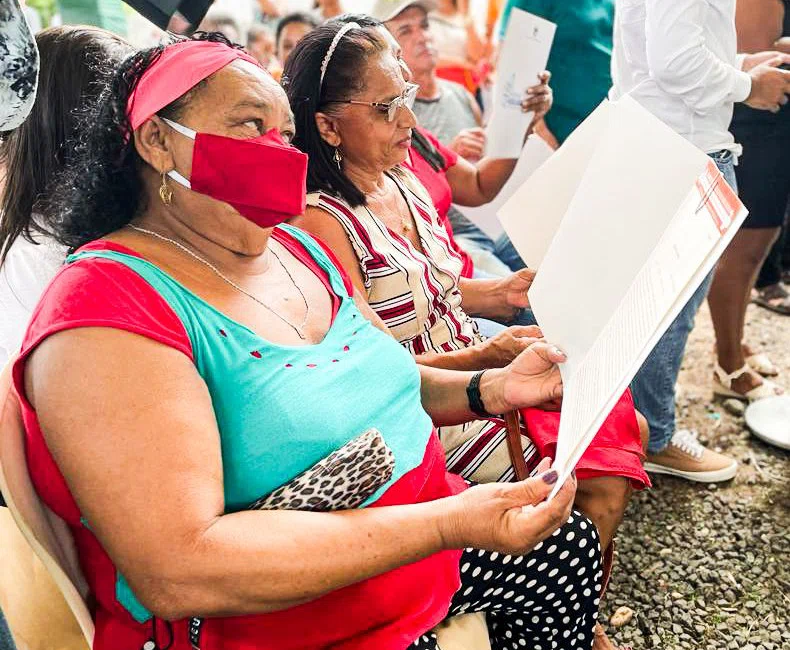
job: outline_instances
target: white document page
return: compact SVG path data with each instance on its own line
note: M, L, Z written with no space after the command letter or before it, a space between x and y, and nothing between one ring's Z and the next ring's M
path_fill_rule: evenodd
M534 113L522 113L521 106L527 88L538 83L538 74L545 71L556 28L555 24L519 9L513 9L510 18L497 66L497 74L493 96L493 106L486 130L487 141L486 156L493 158L519 158L527 128L533 119Z
M498 218L521 257L529 267L538 269L574 195L597 146L607 129L613 105L605 100L569 137L557 151L518 188L498 210Z
M529 293L531 305L545 336L568 354L568 361L562 366L563 380L568 380L606 326L697 179L707 166L708 157L661 122L630 97L624 97L613 106L609 122L596 148L541 265Z
M637 276L617 309L572 375L566 383L555 462L560 476L559 486L566 479L651 351L711 270L745 219L747 212L711 160L707 169L696 183Z
M491 239L497 239L504 231L497 214L500 208L513 194L517 189L521 187L532 174L552 156L553 150L541 137L532 134L523 148L512 174L494 200L489 203L479 207L455 206L471 221L485 232Z

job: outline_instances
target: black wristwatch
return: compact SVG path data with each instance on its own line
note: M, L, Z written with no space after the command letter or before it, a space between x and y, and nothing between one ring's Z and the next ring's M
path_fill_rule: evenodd
M482 370L474 374L467 387L466 391L470 409L477 415L484 418L493 417L493 414L489 413L486 409L483 402L480 391L480 382L482 377L486 370Z

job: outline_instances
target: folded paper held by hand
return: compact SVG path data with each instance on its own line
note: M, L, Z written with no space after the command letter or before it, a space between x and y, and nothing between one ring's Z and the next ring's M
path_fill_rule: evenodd
M711 270L748 213L710 158L669 128L627 95L616 103L604 102L542 167L537 170L499 211L499 217L520 255L538 272L529 293L531 305L545 338L567 352L568 361L561 366L564 393L555 465L563 483L656 343Z

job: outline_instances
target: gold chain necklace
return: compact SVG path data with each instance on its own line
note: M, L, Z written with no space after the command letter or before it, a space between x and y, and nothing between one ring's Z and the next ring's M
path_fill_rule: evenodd
M294 330L301 340L307 340L304 331L309 315L309 305L304 294L275 251L269 248L302 298L305 308L305 316L301 324L297 326L282 316L268 305L226 276L215 266L181 243L154 231L139 227L129 223L128 228L169 243L175 246L210 269L223 281L267 310Z

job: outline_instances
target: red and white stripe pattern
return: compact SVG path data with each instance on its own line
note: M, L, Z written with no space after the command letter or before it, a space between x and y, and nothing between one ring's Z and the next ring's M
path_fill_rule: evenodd
M308 202L325 210L342 225L358 258L369 303L390 329L395 337L414 355L435 351L450 351L464 348L481 340L474 323L463 311L458 283L462 266L462 259L452 248L426 191L408 171L396 168L390 175L401 191L409 207L420 237L422 252L406 237L390 229L364 206L352 208L340 198L323 193L313 193L308 198Z
M426 191L408 171L396 168L390 175L406 200L420 237L421 251L401 234L390 229L364 205L353 209L343 200L329 194L315 193L308 196L308 203L323 209L342 225L358 258L369 303L395 336L414 356L430 352L448 352L468 347L482 341L474 324L461 307L461 296L458 284L463 261L452 248ZM474 481L508 481L514 478L507 447L504 423L499 420L478 420L461 425L441 428L439 432L450 470ZM536 447L524 436L524 455L530 468L534 468L539 460Z

